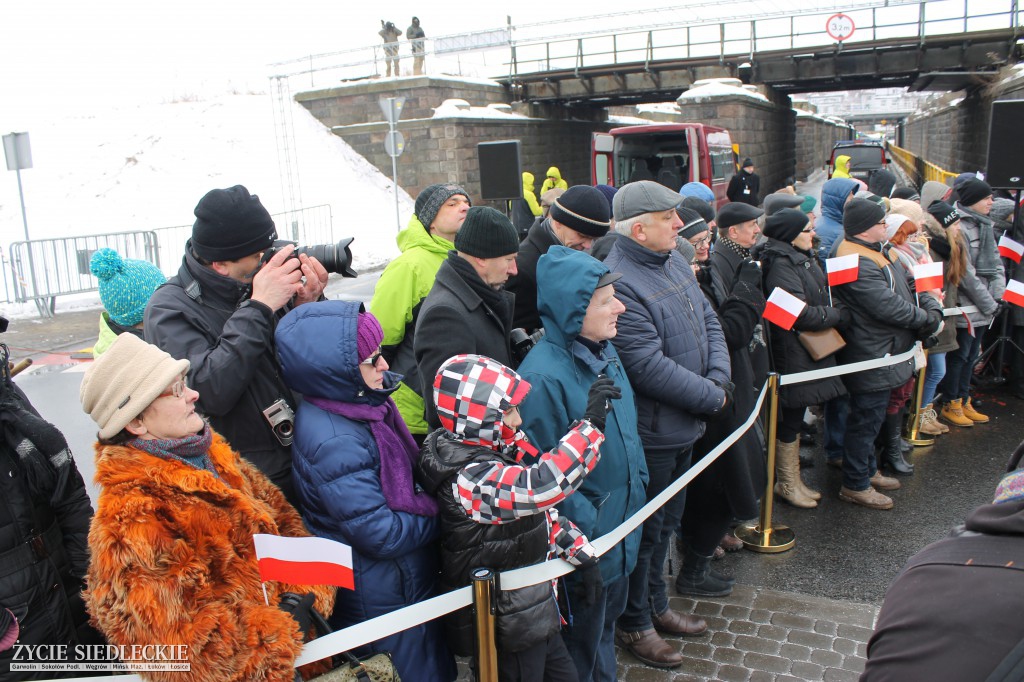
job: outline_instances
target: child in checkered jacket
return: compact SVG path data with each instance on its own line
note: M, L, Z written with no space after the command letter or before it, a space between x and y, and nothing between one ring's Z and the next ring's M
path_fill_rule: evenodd
M538 454L518 428L521 423L518 408L531 386L514 371L487 357L461 354L444 362L435 377L433 395L442 427L428 436L417 464L417 476L424 487L438 498L441 518L442 589L449 590L469 584L472 570L481 567L503 571L539 563L558 555L580 569L588 591L595 598L602 588L595 550L581 531L566 518L560 518L554 507L578 488L587 474L598 464L604 419L612 401L622 393L608 377L599 377L592 385L584 418L568 426L568 431L553 450ZM497 598L497 643L501 680L577 679L576 671L559 634L561 620L551 583L544 583L512 591L500 591ZM446 621L450 648L459 655L472 655L473 643L472 615L464 608Z

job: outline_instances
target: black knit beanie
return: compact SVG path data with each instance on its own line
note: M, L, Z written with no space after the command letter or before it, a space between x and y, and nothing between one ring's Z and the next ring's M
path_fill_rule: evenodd
M696 211L690 208L681 206L676 208L676 212L683 224L677 235L687 240L705 231L709 231L709 226L702 216Z
M947 203L942 201L935 201L927 209L928 213L936 219L943 228L947 228L961 218L960 214L954 207Z
M275 226L272 218L257 196L251 194L242 184L226 189L213 189L199 201L194 210L196 218L192 232L191 246L196 255L208 262L237 260L264 250L272 245L277 238Z
M846 236L856 236L884 220L886 213L885 209L878 203L866 198L855 197L845 206L843 214L843 226Z
M984 181L977 178L970 178L956 186L956 191L959 197L959 203L965 207L969 207L992 195L993 193L991 186Z
M502 213L488 206L469 208L465 220L455 237L454 245L457 251L480 258L495 258L519 252L518 233L509 219Z
M425 229L429 231L432 223L440 209L448 199L457 194L464 195L471 205L471 200L466 190L456 184L434 184L426 187L418 195L414 205L415 214Z
M807 214L797 208L784 208L774 213L766 218L763 233L767 237L775 239L781 242L790 243L799 235L809 222Z
M716 214L715 209L706 201L697 197L691 196L685 196L679 205L697 211L708 224L715 220Z
M610 224L609 220L610 214L608 202L602 192L594 187L583 185L577 185L568 188L551 206L549 215L554 220L582 234L596 238L603 236L608 232Z

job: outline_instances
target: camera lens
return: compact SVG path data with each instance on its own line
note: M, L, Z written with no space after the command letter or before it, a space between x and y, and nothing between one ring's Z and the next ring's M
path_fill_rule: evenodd
M345 238L334 244L304 246L296 248L295 254L305 254L319 261L328 272L342 275L346 277L354 277L358 276L351 268L352 255L350 249L352 238Z

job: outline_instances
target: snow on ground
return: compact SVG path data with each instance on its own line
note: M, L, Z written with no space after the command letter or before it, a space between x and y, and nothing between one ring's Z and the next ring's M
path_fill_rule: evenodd
M21 171L29 230L33 239L133 231L192 224L194 204L210 189L242 184L258 196L272 214L285 211L272 100L268 94L228 94L211 98L121 107L68 117L58 110L35 120L29 130L33 168ZM290 103L294 130L294 154L300 182L301 208L330 204L335 238L353 236L354 267L358 270L379 266L397 254L393 184L387 178L296 103ZM0 245L6 253L11 243L24 238L16 175L10 171L0 179ZM98 303L98 297L91 295L57 297L57 309ZM413 211L413 198L400 190L400 220L403 226ZM34 314L36 307L0 304L0 312L6 315Z

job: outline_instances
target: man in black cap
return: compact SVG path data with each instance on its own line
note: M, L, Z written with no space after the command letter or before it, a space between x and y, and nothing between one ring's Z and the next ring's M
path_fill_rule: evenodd
M857 280L832 287L832 294L836 303L850 310L852 322L844 329L846 345L839 353L839 364L848 364L903 353L911 349L916 341L925 339L942 329L942 305L932 296L920 296L920 307L915 303L914 286L905 270L892 262L884 245L886 238L885 209L869 199L854 198L846 206L843 216L844 239L836 246L836 256L857 255L859 263ZM844 375L843 380L849 393L849 407L843 441L842 482L839 499L873 509L892 509L893 500L879 491L900 489L900 481L880 474L873 444L883 423L892 390L907 383L914 371L914 362L911 358L898 364Z
M759 198L760 177L756 174L753 161L749 158L745 158L742 163L740 171L732 176L726 193L730 202L747 204L751 206L756 206L760 203Z
M515 296L503 289L507 279L517 273L516 259L519 249L518 235L510 220L502 213L490 207L472 207L468 212L460 230L455 236L454 247L438 270L434 286L423 301L415 328L414 352L422 387L421 397L425 400L425 418L431 429L440 428L432 393L434 376L441 365L455 354L482 355L515 369L509 343Z
M437 272L454 245L455 236L463 224L471 204L467 191L456 184L431 184L419 193L407 228L398 234L397 241L401 254L387 265L375 288L370 308L383 328L382 353L392 371L404 377L392 396L407 428L420 444L430 429L424 419L424 401L421 395L421 380L413 350L413 338L421 304L433 286ZM433 377L423 381L427 390L432 385Z
M189 385L201 394L197 405L217 431L238 451L278 485L293 504L297 503L291 483L291 439L293 395L280 378L273 346L275 324L292 307L320 299L329 276L326 270L316 259L304 254L292 259L294 246L288 244L261 266L261 256L277 238L274 222L260 200L242 185L209 191L194 208L196 219L179 272L154 292L144 314L145 339L176 358L190 360Z
M684 224L676 210L682 199L679 194L653 181L640 181L624 185L613 198L615 229L618 235L604 263L611 271L623 273L614 293L627 309L619 317L616 336L612 338L636 395L639 432L650 477L646 495L649 502L690 467L693 445L704 432L704 418L722 413L731 399L729 358L720 322L698 285L693 272L676 249L678 233ZM636 564L629 578L627 605L618 622L617 641L648 665L665 668L679 667L683 659L677 649L666 642L658 632L673 635L699 635L707 630L705 620L669 608L663 570L672 533L678 526L685 499L685 490L644 522Z
M551 246L560 245L579 251L589 252L594 241L609 232L609 213L607 201L602 193L594 187L580 185L569 188L552 203L548 217L533 226L522 243L516 265L519 273L509 278L506 289L515 295L515 310L513 318L513 328L523 328L529 335L542 326L537 309L537 261Z

